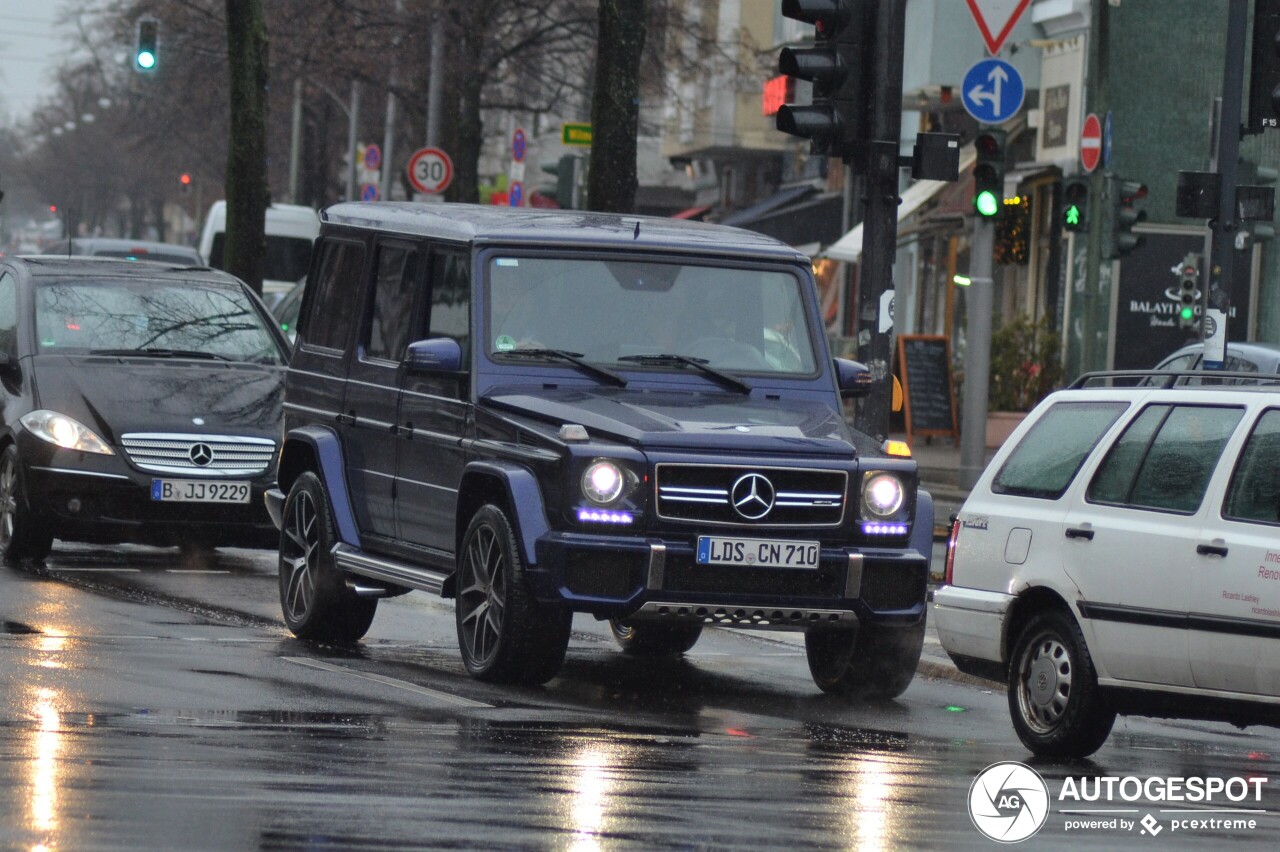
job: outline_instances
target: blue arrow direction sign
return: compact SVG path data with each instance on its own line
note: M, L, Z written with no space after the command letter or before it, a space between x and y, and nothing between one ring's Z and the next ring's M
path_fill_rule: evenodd
M1025 97L1025 86L1017 69L1009 63L995 58L987 58L976 63L968 70L963 81L961 94L963 104L967 112L979 122L991 125L1000 124L1015 116L1021 108Z

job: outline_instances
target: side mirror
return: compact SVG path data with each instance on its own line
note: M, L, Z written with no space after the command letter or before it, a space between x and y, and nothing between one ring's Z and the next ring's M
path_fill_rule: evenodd
M833 362L836 373L837 386L842 397L862 398L869 394L873 384L873 378L868 368L860 362L842 358L834 358Z
M409 343L404 361L406 368L412 372L456 372L461 368L462 358L461 348L458 342L451 338L433 338Z

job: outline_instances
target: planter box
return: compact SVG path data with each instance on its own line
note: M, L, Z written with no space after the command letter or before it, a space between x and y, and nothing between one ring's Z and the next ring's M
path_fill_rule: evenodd
M985 443L986 449L998 449L1022 421L1027 416L1027 412L993 411L987 414Z

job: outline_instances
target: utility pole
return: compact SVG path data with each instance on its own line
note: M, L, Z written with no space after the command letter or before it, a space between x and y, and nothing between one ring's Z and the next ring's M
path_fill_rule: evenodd
M865 178L864 239L858 303L857 343L858 359L870 369L874 382L871 393L861 401L855 420L858 429L880 440L888 437L892 395L893 317L882 317L894 290L893 269L896 254L899 176L899 146L901 123L906 0L884 0L874 6L874 38L872 42L872 90L868 151Z
M289 195L290 203L298 204L298 183L301 140L302 114L303 82L300 68L299 73L294 82L291 124L290 159L289 170Z
M358 80L353 79L351 84L350 105L348 112L349 125L348 130L348 164L346 182L345 200L350 201L356 200L357 155L361 86Z
M390 200L392 184L395 126L397 119L397 99L395 91L398 85L398 71L401 23L403 8L403 0L396 0L395 9L396 25L392 43L382 153L380 197L384 200Z
M1089 199L1097 214L1089 217L1086 223L1087 229L1085 284L1079 315L1082 328L1078 366L1081 373L1105 368L1106 342L1110 310L1111 260L1104 260L1103 242L1107 237L1105 209L1109 209L1111 183L1105 176L1106 165L1101 162L1089 176ZM1109 107L1109 3L1093 2L1089 52L1089 89L1091 93L1090 112L1103 117Z
M1247 21L1248 17L1247 0L1229 0L1227 36L1223 77L1221 114L1218 126L1217 169L1220 179L1217 217L1210 222L1212 244L1208 275L1208 298L1203 330L1205 349L1202 361L1203 369L1224 370L1228 320L1230 313L1230 287L1234 279L1235 235L1241 226L1237 202L1238 168L1242 123L1241 108Z
M990 355L990 342L994 304L993 260L995 220L981 215L975 215L973 236L970 252L970 284L965 291L966 312L965 381L961 423L961 457L959 473L960 487L970 489L975 485L985 466L987 408L989 395Z

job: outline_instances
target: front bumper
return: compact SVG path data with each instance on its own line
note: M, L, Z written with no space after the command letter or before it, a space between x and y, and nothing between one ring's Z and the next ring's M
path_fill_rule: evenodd
M540 601L592 613L602 618L633 617L698 620L704 623L788 630L866 622L909 624L924 618L929 557L911 548L822 547L817 569L792 569L703 565L695 563L695 538L602 536L576 533L550 532L537 541L537 563L527 570L534 595Z
M260 548L276 548L279 536L264 507L263 493L274 485L274 471L254 477L163 476L134 470L120 455L108 456L60 449L27 434L18 439L27 502L35 517L40 518L58 540L98 543L137 543L167 546L190 544ZM250 482L250 500L246 503L164 502L150 499L153 478Z

